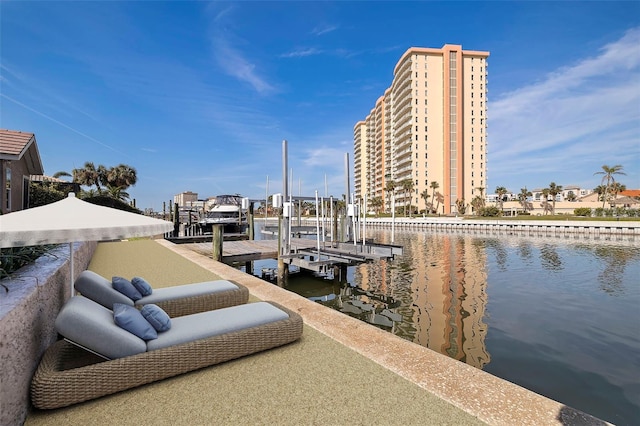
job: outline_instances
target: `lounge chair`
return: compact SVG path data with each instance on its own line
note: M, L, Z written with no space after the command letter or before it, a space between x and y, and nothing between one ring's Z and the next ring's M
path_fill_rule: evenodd
M42 409L52 409L66 406L111 394L293 342L301 337L303 325L300 315L272 302L256 302L212 311L172 318L170 330L158 334L158 338L146 341L115 325L113 312L83 296L74 296L64 305L56 321L56 328L67 340L60 340L47 349L32 380L31 387L31 396L34 407Z
M156 304L169 314L171 318L247 303L249 295L247 287L224 280L220 280L153 289L151 294L135 301L113 288L111 281L94 272L86 270L79 275L74 284L75 289L82 295L99 303L108 309L112 309L115 302L139 307L149 304Z

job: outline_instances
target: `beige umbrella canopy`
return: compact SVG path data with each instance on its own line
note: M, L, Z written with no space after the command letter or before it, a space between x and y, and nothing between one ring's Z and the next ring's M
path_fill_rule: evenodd
M84 241L97 241L112 240L135 237L158 235L173 229L173 223L149 217L112 208L96 205L77 199L74 193L70 193L68 197L60 201L38 207L10 213L5 215L0 215L0 248L63 243L70 243L70 251L73 242ZM71 256L71 276L73 281L73 256Z

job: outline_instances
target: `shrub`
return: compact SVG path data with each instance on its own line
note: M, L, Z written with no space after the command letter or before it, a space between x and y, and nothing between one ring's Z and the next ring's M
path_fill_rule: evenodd
M31 263L44 254L48 253L55 245L43 245L41 246L15 247L9 248L4 248L0 249L0 279L9 276L10 274L26 265Z
M592 212L591 213L591 208L587 207L582 207L574 209L574 215L579 216L590 217Z
M127 203L105 195L97 195L99 196L87 197L83 198L83 201L98 205L114 208L134 213L143 214L140 210L127 204Z
M49 184L39 184L29 183L29 207L36 207L45 205L64 199L67 195L62 191L58 189L53 185Z
M478 214L483 217L497 217L501 216L501 210L496 206L487 206L479 209Z

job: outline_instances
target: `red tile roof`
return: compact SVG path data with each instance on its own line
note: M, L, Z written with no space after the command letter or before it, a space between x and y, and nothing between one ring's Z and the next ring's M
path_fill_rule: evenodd
M622 191L618 194L630 197L640 197L640 189L627 189L629 190Z
M24 132L2 129L0 129L0 158L9 159L20 159L24 154L32 142L35 142L35 137L33 133Z

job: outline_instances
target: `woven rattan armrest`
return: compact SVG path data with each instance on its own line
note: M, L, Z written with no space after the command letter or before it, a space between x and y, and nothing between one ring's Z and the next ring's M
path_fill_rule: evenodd
M249 291L247 287L234 283L237 288L218 292L200 295L192 297L178 298L154 303L166 312L171 318L229 307L247 303L249 296Z

